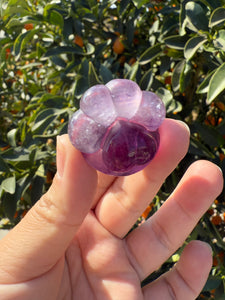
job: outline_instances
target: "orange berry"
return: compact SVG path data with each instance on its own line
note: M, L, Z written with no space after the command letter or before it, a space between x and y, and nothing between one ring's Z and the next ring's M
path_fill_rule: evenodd
M113 33L119 37L120 36L120 32L117 31Z
M52 183L53 176L51 171L47 171L46 176L46 183L48 184Z
M6 48L5 50L6 56L5 54L6 58L7 59L8 59L11 53L11 49L10 48Z
M216 124L216 120L214 116L212 115L208 115L205 121L206 126L207 125L210 125L215 126Z
M113 49L114 53L118 54L122 54L124 52L125 48L122 42L122 38L120 37L118 37L115 41L113 45Z
M219 157L220 161L222 162L224 160L225 156L225 154L221 153L220 152Z
M2 146L1 151L4 151L10 148L10 145L8 145L3 147Z
M155 204L150 204L145 210L142 214L142 217L146 219L151 211L154 205Z
M217 266L219 262L222 263L224 262L224 252L222 251L220 252L213 257L213 266Z
M28 210L24 210L21 216L23 217L27 214Z
M136 61L137 60L133 57L129 60L128 64L131 65L133 65Z
M23 72L21 70L17 70L16 73L16 75L21 76L23 75Z
M74 43L82 48L84 46L83 39L78 35L76 35L74 39Z
M165 79L165 84L167 84L171 85L172 80L171 76L167 76Z
M222 123L223 119L224 118L220 117L219 118L217 123L218 125Z
M26 23L24 26L25 29L28 30L32 30L34 27L35 26L31 23Z
M222 102L218 101L217 103L216 101L216 105L221 111L225 111L225 104Z
M212 224L216 225L220 225L222 222L223 221L220 215L214 215L216 216L212 216L211 220Z
M16 219L18 216L18 211L16 211L13 218Z
M126 57L123 55L119 57L118 62L121 64L119 65L124 65L125 61L126 61Z
M219 202L216 198L214 201L214 204L218 205L219 203Z
M133 44L136 45L140 44L139 43L139 39L135 37L133 40Z
M215 209L211 208L207 210L207 213L211 216L214 214L214 210Z

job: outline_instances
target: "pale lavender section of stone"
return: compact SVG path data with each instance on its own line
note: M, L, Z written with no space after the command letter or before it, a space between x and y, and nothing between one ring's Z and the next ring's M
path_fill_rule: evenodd
M104 126L109 126L115 119L117 115L116 114L115 108L113 104L111 95L109 90L106 86L102 85L96 85L87 90L84 94L81 100L80 105L81 110L88 116L93 120L100 124Z
M79 151L86 153L92 153L97 151L100 147L100 145L107 128L102 125L98 123L97 123L88 117L80 110L78 110L72 117L69 123L68 132L71 142Z
M165 107L161 99L154 93L146 91L142 91L142 100L139 108L137 112L133 117L133 118L130 120L143 125L147 127L150 131L154 131L160 126L164 119L166 114Z
M142 94L142 92L139 87L136 83L130 80L124 79L114 79L107 83L106 85L109 89L111 93L113 102L117 112L118 116L120 117L129 119L133 117L137 111L141 102Z

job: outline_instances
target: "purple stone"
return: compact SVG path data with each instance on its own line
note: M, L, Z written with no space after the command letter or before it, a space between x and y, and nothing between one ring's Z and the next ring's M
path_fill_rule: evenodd
M97 123L84 114L81 110L78 110L72 117L69 124L68 131L70 139L73 145L80 151L86 153L93 153L97 151L100 147L101 142L104 135L107 130L107 128L102 125L98 123Z
M110 90L113 102L115 106L117 112L117 116L120 117L129 119L134 116L138 109L140 105L142 97L142 92L139 87L136 83L130 80L124 79L116 79L112 80L106 84L107 88Z
M155 94L151 92L146 91L142 91L142 100L138 110L131 120L134 122L136 122L145 126L151 131L155 131L161 124L165 117L165 107L161 99Z
M102 85L96 85L87 90L84 94L81 101L80 106L81 110L88 116L98 123L102 124L104 126L109 126L114 121L117 116L115 109L110 92L110 91L106 86Z
M115 79L105 85L98 85L91 88L83 95L80 105L80 109L72 117L69 123L68 131L71 142L77 149L81 151L86 160L91 166L104 173L117 176L129 175L139 171L149 164L155 155L158 149L160 140L158 129L165 117L165 108L161 100L154 93L141 91L137 84L132 81L125 79Z

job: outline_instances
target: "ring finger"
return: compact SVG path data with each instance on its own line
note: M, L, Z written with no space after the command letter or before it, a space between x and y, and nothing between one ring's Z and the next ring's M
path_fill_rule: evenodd
M159 268L161 264L169 258L183 243L198 221L221 191L223 186L223 180L221 170L215 165L207 161L197 161L191 165L172 194L157 212L143 224L128 235L125 241L130 258L142 281L149 274ZM151 259L154 255L154 260Z

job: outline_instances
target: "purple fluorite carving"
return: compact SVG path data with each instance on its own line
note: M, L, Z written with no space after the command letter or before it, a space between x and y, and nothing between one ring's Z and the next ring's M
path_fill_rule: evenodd
M158 129L165 117L165 108L163 103L157 95L151 92L141 91L139 87L135 82L125 79L115 79L104 85L97 85L92 87L85 92L80 103L80 109L74 113L69 123L68 131L71 142L77 149L81 151L86 160L91 166L104 173L117 176L129 175L141 170L152 160L158 150L160 138Z

